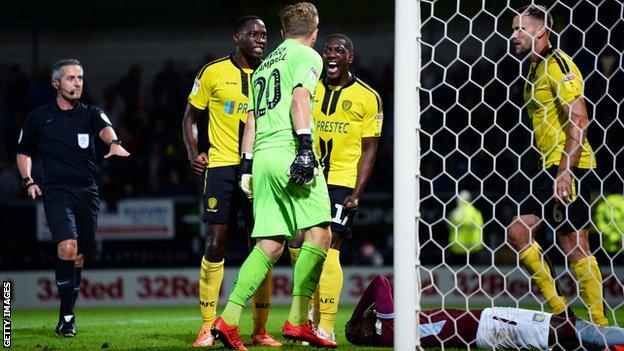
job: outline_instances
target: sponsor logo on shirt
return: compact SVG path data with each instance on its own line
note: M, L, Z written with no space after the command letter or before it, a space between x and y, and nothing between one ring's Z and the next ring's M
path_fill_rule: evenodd
M576 79L575 75L571 73L569 75L565 76L562 80L562 82L566 82L571 81Z
M376 114L374 117L375 120L383 120L383 114Z
M233 114L234 112L235 107L236 103L235 101L227 100L226 99L224 106L224 113L227 114Z

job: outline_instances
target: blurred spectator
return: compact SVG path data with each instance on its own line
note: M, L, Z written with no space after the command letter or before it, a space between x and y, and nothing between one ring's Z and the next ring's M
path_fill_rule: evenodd
M378 267L384 265L384 259L381 253L371 241L365 240L360 244L359 249L359 253L352 262L355 265L374 266Z
M31 108L31 101L29 91L30 82L26 75L22 72L19 66L15 65L9 69L4 88L4 100L5 110L2 116L1 126L2 128L2 136L4 143L3 147L7 155L12 155L16 147L19 134L20 127L23 123L28 112Z
M0 203L5 203L10 200L18 198L20 194L23 189L21 185L21 181L20 176L15 163L10 159L5 160L0 168Z
M119 82L117 86L117 90L121 96L125 104L127 114L133 114L138 111L141 101L140 97L141 77L141 68L137 63L131 66L128 72Z
M112 125L116 128L121 125L121 118L126 109L125 105L123 101L118 94L116 89L113 84L109 84L104 88L103 93L102 99L99 103L95 104L100 107L106 114L112 123Z

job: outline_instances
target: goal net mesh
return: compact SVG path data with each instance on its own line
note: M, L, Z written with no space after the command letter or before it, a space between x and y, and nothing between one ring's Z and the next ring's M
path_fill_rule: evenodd
M518 9L531 3L524 1L431 1L421 1L422 36L421 107L421 179L420 260L422 264L422 308L431 306L463 309L490 306L522 307L550 312L548 305L532 282L529 274L518 261L517 254L507 241L507 230L514 216L518 216L521 192L543 168L522 94L530 59L516 54L510 43L512 20ZM587 136L595 154L600 185L594 188L591 199L590 247L602 270L606 313L611 323L624 323L622 230L624 226L624 203L620 202L624 181L624 129L623 124L624 74L622 70L622 53L624 49L624 5L618 0L575 1L543 1L555 21L549 37L552 45L569 55L582 74L584 81L584 93L590 121ZM534 236L554 265L555 274L568 302L581 318L588 319L566 256L557 243L553 228L544 221ZM474 239L453 236L466 213L454 213L462 197L480 212L483 221L473 220L480 229L480 244L470 244Z

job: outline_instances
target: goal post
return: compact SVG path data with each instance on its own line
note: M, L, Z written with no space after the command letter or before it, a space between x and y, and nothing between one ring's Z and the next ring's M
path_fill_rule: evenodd
M420 291L418 223L420 219L419 210L419 131L420 45L420 1L408 0L397 0L395 4L395 76L394 115L395 119L394 138L394 298L395 305L394 344L396 350L414 350L420 347L418 321Z

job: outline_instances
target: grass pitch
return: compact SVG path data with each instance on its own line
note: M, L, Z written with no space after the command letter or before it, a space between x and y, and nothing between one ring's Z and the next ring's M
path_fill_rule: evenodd
M161 307L129 308L77 308L76 313L78 335L72 338L59 338L54 335L54 328L58 320L58 311L54 309L12 310L12 342L11 349L20 350L50 351L57 350L199 350L192 346L201 323L198 307L193 306L175 307ZM272 306L267 329L275 338L285 343L284 350L314 350L309 346L286 344L281 335L281 328L288 315L289 306ZM346 305L340 308L336 321L337 341L341 350L356 350L355 346L348 343L345 338L343 329L354 307ZM252 327L251 310L248 306L244 312L241 320L242 340L248 344ZM218 341L215 346L205 350L226 350ZM268 347L253 347L252 350L276 350ZM389 350L389 348L365 348L371 350Z
M201 323L198 308L194 306L174 307L161 307L127 308L78 308L76 312L78 336L71 338L57 338L53 332L57 322L58 311L54 309L12 310L12 342L11 349L18 350L52 351L73 350L199 350L191 346ZM355 306L341 305L336 322L336 335L340 350L389 350L391 348L357 347L348 343L344 336L344 326ZM279 340L285 342L281 335L281 327L287 317L289 308L285 306L273 306L267 328L270 333ZM248 306L245 310L241 319L241 326L243 341L248 344L252 326L251 310ZM314 350L309 346L289 343L281 350ZM616 318L621 325L624 321L624 308L620 308L616 313ZM206 350L226 350L219 341L215 346ZM276 350L271 348L253 347L252 350ZM575 308L575 312L580 316L585 316L584 311Z

